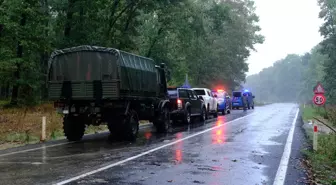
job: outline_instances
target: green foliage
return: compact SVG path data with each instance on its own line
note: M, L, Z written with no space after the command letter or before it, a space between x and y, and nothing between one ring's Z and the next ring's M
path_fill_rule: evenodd
M256 95L256 100L268 102L301 102L310 103L314 94L313 90L317 83L317 82L321 82L323 86L328 87L329 83L325 80L326 74L325 63L329 60L327 56L321 52L321 45L318 45L312 49L310 53L307 53L301 56L297 55L289 55L283 59L278 61L272 66L263 70L259 74L248 76L245 86L253 91Z
M336 0L319 0L319 2L321 9L320 15L318 16L324 20L324 24L320 27L320 31L324 38L321 44L321 52L329 57L327 59L324 63L324 74L325 72L324 78L326 91L328 98L328 102L335 104L336 102L336 72L335 74L336 68L336 34L335 30L336 22L335 16L336 16Z
M96 45L108 47L113 47L152 58L158 63L165 62L170 69L172 77L169 84L181 86L187 73L191 84L195 86L206 86L210 87L220 84L233 88L245 80L245 74L248 70L246 60L255 44L263 42L263 37L258 33L261 29L257 26L258 20L252 0L230 0L226 1L204 0L162 0L158 1L144 0L39 0L26 1L14 0L12 1L0 1L0 43L0 88L9 84L12 90L12 103L32 104L36 102L43 96L45 76L47 72L47 60L52 50L81 45ZM19 90L17 94L15 90L17 86Z

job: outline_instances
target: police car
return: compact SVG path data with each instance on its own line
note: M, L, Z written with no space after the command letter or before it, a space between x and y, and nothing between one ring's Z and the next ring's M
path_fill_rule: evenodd
M217 100L218 112L221 112L223 116L224 115L227 113L229 114L231 109L231 101L230 97L227 92L222 89L217 89L219 90L213 90L212 92L216 98Z
M245 91L233 91L232 96L233 94L232 101L232 109L234 109L245 108L243 107L250 109L250 108L254 109L254 100L255 96L248 90L243 90ZM243 97L247 98L245 104L244 101Z

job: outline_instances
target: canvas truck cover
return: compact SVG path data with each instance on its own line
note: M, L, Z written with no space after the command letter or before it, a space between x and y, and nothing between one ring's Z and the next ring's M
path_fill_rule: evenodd
M95 46L79 46L55 51L51 55L48 65L48 71L49 97L52 99L65 98L78 99L83 98L87 99L96 98L112 98L133 97L158 96L159 75L152 59L147 58L136 55L115 49Z

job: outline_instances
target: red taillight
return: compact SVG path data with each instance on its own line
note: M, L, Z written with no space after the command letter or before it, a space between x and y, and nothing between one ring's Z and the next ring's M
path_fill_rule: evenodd
M178 99L177 100L177 104L178 108L182 108L182 100Z

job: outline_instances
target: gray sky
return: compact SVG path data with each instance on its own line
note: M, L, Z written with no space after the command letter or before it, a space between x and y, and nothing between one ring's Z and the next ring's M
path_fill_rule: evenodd
M265 42L260 45L256 45L257 52L253 52L247 61L249 64L249 71L247 75L258 73L264 68L271 66L274 62L283 58L288 54L302 54L309 51L322 40L319 31L319 27L323 21L318 18L319 8L316 0L255 0L256 12L259 16L260 20L259 24L261 28L261 34L265 36Z

